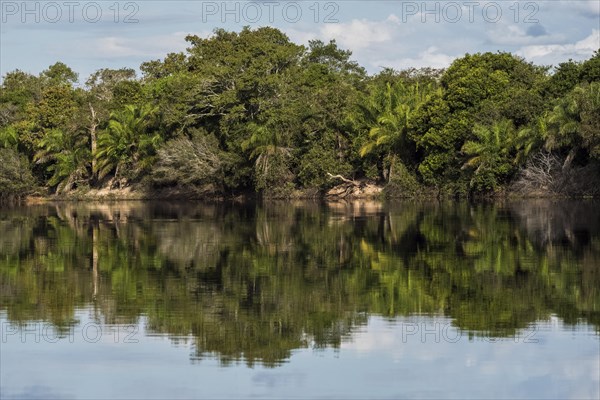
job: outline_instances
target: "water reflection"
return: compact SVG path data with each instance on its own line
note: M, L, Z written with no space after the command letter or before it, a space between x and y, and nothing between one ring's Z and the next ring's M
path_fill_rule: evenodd
M511 337L554 314L569 324L587 323L600 332L600 209L595 202L538 202L496 204L453 204L297 203L191 205L156 203L119 203L103 204L69 203L0 210L0 308L15 325L46 320L65 333L77 323L76 309L88 308L97 322L104 324L137 324L143 319L147 333L193 338L194 360L216 355L223 365L240 360L250 365L276 366L287 360L296 348L336 348L375 315L388 319L418 315L446 316L454 327L472 337Z

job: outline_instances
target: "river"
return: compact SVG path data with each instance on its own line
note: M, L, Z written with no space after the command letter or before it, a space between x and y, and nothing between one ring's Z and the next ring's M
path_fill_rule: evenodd
M592 201L534 201L499 203L367 202L284 202L213 204L125 202L105 203L60 203L0 209L0 321L1 327L0 398L513 398L600 398L600 203Z

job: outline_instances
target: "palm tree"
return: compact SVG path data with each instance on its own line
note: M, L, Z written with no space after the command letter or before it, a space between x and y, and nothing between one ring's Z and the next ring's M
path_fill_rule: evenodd
M569 169L579 149L583 147L593 154L597 152L596 147L600 141L598 130L600 107L600 83L594 81L590 84L577 85L572 91L559 101L550 115L550 121L554 126L553 133L547 138L546 147L550 150L564 148L570 149L568 154L563 164L563 169Z
M365 104L360 106L359 111L362 122L370 127L367 141L360 147L359 154L363 157L381 150L389 162L389 168L386 175L389 181L392 177L395 158L402 152L413 113L427 98L432 91L431 85L421 87L418 83L409 87L401 83L393 84L388 82L384 88L374 90L367 100Z
M516 153L514 163L518 165L522 164L530 154L542 147L548 140L550 133L549 113L545 111L542 115L538 116L534 123L519 130L515 137L513 142Z
M252 133L250 137L241 144L242 150L250 152L249 157L254 160L256 176L257 176L257 189L265 189L269 177L274 179L279 176L289 175L287 170L275 170L274 167L281 167L284 162L291 154L291 149L288 145L289 141L288 135L283 130L268 127L268 126L251 123L248 128Z
M46 169L54 174L48 182L49 186L56 186L57 192L65 192L71 190L75 184L85 181L89 174L88 168L91 160L91 155L87 146L87 139L86 135L70 134L58 129L52 129L45 134L38 144L39 149L33 158L38 164L51 163Z
M580 133L583 139L584 144L592 156L600 160L600 82L592 82L586 86L582 93L581 120Z
M13 148L17 146L18 142L18 133L16 129L12 126L8 126L0 129L0 148Z
M121 188L120 174L123 168L127 166L133 167L134 171L139 171L147 168L152 162L155 151L161 140L161 136L155 132L149 132L157 109L147 104L142 106L128 105L120 112L111 114L107 130L101 133L98 138L97 149L95 156L97 161L96 167L99 179L114 171L114 180L118 182Z
M550 135L546 143L546 147L549 151L563 147L570 147L569 153L563 164L563 169L569 169L572 162L579 149L577 137L579 133L581 120L580 115L580 105L577 98L574 94L575 90L560 100L552 112L549 119L551 123L555 125L555 130L554 134Z
M510 161L510 152L512 145L514 128L511 120L504 120L493 123L491 127L476 124L473 129L473 133L476 139L465 142L462 148L463 153L469 156L462 169L471 168L475 168L473 179L471 181L471 187L478 190L494 190L502 177L506 177L512 169L512 165Z

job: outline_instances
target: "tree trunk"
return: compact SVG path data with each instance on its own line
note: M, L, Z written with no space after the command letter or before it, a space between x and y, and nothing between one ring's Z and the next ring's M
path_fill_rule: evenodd
M121 183L118 176L119 172L119 166L118 163L115 169L115 175L113 179L118 183L119 187L120 190L121 188ZM112 183L111 186L110 184L111 188L112 188Z
M570 151L565 160L562 167L563 171L565 171L569 170L574 159L579 149L578 147L573 147Z
M92 228L92 267L93 289L93 299L95 300L97 296L98 286L98 242L97 244L98 238L98 228L93 221L94 225Z
M388 183L392 181L393 171L394 165L396 158L395 156L390 153L388 157L390 161L389 172L388 170L388 175L387 180L388 178Z
M90 137L91 144L92 160L92 179L96 173L96 161L95 157L97 145L96 130L98 123L95 110L91 103L88 103L90 110L91 114Z

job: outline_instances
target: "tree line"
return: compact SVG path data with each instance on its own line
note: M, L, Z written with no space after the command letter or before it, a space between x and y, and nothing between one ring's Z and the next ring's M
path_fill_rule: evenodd
M392 197L428 195L467 197L515 192L527 195L596 195L600 188L600 48L587 62L566 61L555 67L537 66L507 52L466 54L444 70L427 68L396 71L388 68L372 76L334 42L310 41L308 46L297 45L278 29L268 27L231 32L218 28L210 38L187 35L188 50L143 63L139 79L133 69L99 69L80 85L75 71L59 61L37 76L18 70L7 73L0 88L0 197L16 197L30 193L84 193L94 188L122 188L130 186L150 192L185 193L200 197L226 196L256 192L267 197L320 195L338 183L332 176L345 177L355 182L374 182L384 186L384 193Z

